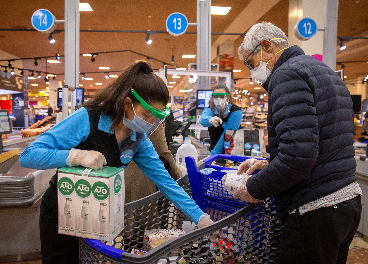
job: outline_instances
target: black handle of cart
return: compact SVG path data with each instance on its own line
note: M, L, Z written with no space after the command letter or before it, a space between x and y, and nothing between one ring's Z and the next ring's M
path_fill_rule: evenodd
M131 253L133 249L143 250L144 230L157 229L182 229L182 222L191 220L175 208L171 202L158 192L142 199L125 205L125 228L110 246L105 242L89 239L80 239L80 263L129 263L133 264L144 263L240 263L276 263L282 226L277 219L272 197L259 204L247 204L235 199L223 189L221 178L226 172L215 170L208 174L200 172L205 168L209 168L214 160L218 158L224 158L241 162L250 157L245 157L225 155L215 155L196 164L193 158L186 157L188 174L180 179L178 183L212 219L215 223L210 226L196 230L172 240L166 242L142 255L136 255ZM221 171L229 168L221 167Z

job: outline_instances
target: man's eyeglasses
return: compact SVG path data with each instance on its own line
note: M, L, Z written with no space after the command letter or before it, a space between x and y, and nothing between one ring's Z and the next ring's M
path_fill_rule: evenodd
M249 59L249 58L255 51L260 45L259 43L249 54L244 60L244 64L251 70L252 70L254 69L254 65L251 64L246 61Z

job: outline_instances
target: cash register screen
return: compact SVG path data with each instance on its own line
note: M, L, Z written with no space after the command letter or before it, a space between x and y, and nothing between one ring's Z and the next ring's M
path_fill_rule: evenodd
M209 104L208 104L211 97L213 91L211 90L197 90L197 108L202 108L209 107Z
M10 123L9 114L8 110L0 110L0 134L8 134L12 133L11 125Z

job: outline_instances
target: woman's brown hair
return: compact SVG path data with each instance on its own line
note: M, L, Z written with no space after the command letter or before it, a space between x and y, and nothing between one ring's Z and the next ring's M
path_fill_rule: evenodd
M219 85L218 85L214 87L213 92L214 93L217 91L215 90L221 89L225 89L226 93L230 94L229 95L229 99L228 102L230 105L233 101L233 98L228 87L225 85L221 85L223 84ZM212 112L215 109L213 97L211 97L211 99L209 101L209 106Z
M97 93L93 98L86 102L83 106L86 107L98 110L102 113L112 117L113 121L110 129L117 127L123 119L124 115L124 102L127 97L129 97L135 106L139 102L131 92L133 88L148 104L153 103L161 103L165 105L169 102L169 93L166 84L160 77L153 73L149 64L144 61L138 61L129 67L112 83Z

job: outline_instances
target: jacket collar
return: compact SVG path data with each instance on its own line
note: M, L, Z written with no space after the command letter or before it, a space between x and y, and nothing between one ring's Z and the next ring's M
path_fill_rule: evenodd
M109 131L113 120L112 121L112 117L109 116L101 113L98 125L98 129L101 131L106 132L104 133L109 133ZM110 133L112 134L114 134L114 130L113 129Z
M294 45L296 46L292 46L285 50L283 52L275 64L270 76L268 78L262 85L263 88L267 91L268 91L268 87L272 74L284 63L291 58L301 55L305 55L304 51L298 46Z

